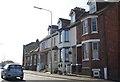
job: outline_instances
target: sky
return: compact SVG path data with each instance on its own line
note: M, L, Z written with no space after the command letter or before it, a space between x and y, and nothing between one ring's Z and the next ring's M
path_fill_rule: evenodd
M32 6L35 6L46 9L52 11L52 23L53 25L57 25L58 19L61 18L70 19L69 14L71 9L75 8L76 7L81 7L86 9L86 11L88 11L87 0L0 0L0 61L11 60L17 63L23 64L22 63L23 49L23 45L25 45L32 42L35 42L37 38L38 39L41 40L48 35L48 30L47 32L48 24L49 26L51 21L50 18L50 12L43 10L36 9Z

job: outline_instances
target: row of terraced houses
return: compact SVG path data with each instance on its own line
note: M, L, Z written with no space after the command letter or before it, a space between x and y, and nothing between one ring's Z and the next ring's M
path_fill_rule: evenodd
M57 22L58 25L56 25L48 26L48 34L45 38L40 41L38 39L34 42L28 43L30 44L23 45L23 65L27 70L42 71L47 71L52 73L67 74L83 74L88 75L94 77L106 79L111 80L115 80L120 81L120 69L119 64L120 44L120 38L118 38L120 33L120 2L106 2L108 1L102 2L97 2L94 0L92 3L92 0L88 0L89 12L84 9L79 7L72 8L69 14L71 18L71 20L66 19L62 18L59 18Z

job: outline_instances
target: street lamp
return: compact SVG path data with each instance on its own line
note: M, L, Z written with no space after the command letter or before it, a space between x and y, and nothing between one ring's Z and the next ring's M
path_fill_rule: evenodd
M52 34L50 35L51 41L51 48L50 49L51 53L50 57L51 65L51 75L52 73ZM33 7L41 10L44 10L50 12L51 16L51 29L52 27L52 11L51 11L47 9L41 8L35 6Z

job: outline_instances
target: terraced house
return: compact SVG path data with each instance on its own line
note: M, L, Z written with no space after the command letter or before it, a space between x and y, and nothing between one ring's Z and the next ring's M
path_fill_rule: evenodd
M97 2L89 0L87 4L88 4L90 10L88 11L90 12L83 12L78 18L77 16L76 22L69 26L70 28L74 28L78 29L74 32L76 32L76 40L75 38L77 44L76 46L77 48L76 53L72 51L72 53L74 53L76 54L76 70L78 74L80 70L80 66L78 66L80 64L82 65L82 69L80 73L81 74L85 74L90 75L94 77L102 78L106 79L117 80L119 79L119 65L118 60L119 56L118 55L119 51L117 51L119 48L118 44L119 42L118 36L119 32L119 14L120 10L119 8L120 2L112 2L114 3L106 2ZM74 14L74 19L76 15L77 14ZM114 22L112 21L110 20L114 20ZM112 15L113 17L110 16ZM78 67L77 69L77 65Z
M36 42L32 42L28 44L24 45L23 46L23 66L26 68L24 69L33 70L35 71L37 66L37 54L33 52L38 51L39 44L39 40L37 38Z
M37 60L36 63L36 71L40 71L44 69L53 73L68 74L72 73L79 74L83 74L88 75L94 77L106 79L120 81L120 77L119 70L120 69L119 62L119 58L120 50L119 52L120 46L120 39L118 38L120 31L120 3L118 0L115 2L110 2L106 1L102 2L98 2L97 0L88 0L89 12L84 9L79 7L75 7L75 8L70 10L69 17L70 15L71 20L66 19L62 18L59 18L57 24L59 25L53 25L48 27L48 35L43 40L39 41L39 46L36 48L31 50L35 53L30 56L37 54L37 56L31 59ZM24 50L23 57L23 64L28 70L29 66L27 65L31 65L30 61L31 57L27 55L25 56L26 52ZM25 49L25 48L26 47L22 48Z
M59 51L58 55L59 53L58 58L58 68L59 72L63 73L67 70L65 70L67 66L67 64L70 64L69 60L70 56L69 58L69 52L68 54L70 46L69 35L69 28L68 30L67 26L70 22L71 21L66 19L60 18L59 17L58 24L58 32L59 38L58 37L59 41L58 49L59 47L58 53Z
M41 70L46 71L50 71L52 73L56 71L58 67L58 60L57 62L58 58L56 57L58 57L57 53L58 55L58 33L56 31L58 28L58 26L54 25L51 26L53 27L49 26L48 29L48 36L47 36L42 40L39 42L39 51L35 52L39 55L37 61L38 59L37 65L37 69L36 67L37 71L43 71Z

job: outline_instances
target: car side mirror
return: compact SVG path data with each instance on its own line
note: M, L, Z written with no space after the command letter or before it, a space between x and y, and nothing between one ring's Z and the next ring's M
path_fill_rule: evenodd
M25 67L22 67L23 70L25 70Z

